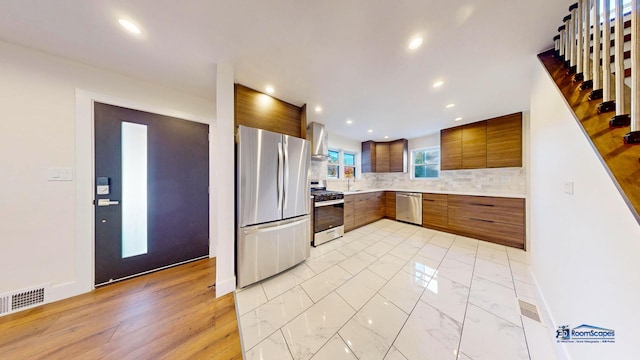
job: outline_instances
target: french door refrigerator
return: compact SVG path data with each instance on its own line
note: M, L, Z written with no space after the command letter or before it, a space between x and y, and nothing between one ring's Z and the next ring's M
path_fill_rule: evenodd
M307 259L310 255L310 191L309 187L310 143L304 139L239 125L237 143L237 237L237 258L236 265L238 287L244 287L285 270Z

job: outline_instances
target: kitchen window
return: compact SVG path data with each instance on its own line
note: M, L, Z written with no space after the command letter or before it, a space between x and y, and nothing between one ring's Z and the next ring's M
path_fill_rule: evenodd
M351 153L348 153L344 152L343 154L344 172L345 178L355 178L356 174L355 154Z
M412 150L411 155L411 165L412 163L411 177L415 179L427 179L431 178L435 179L439 178L440 166L440 147L436 146L427 148Z
M328 153L329 158L327 168L328 173L327 177L330 179L349 178L355 178L357 175L356 154L339 150L329 150Z
M340 154L338 151L330 150L328 152L329 159L328 160L328 178L332 178L335 179L339 178L340 171Z

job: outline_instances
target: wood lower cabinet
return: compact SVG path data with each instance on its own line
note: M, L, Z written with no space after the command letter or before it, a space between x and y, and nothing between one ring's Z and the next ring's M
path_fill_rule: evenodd
M344 210L344 231L346 232L355 229L355 196L345 196L344 201L345 199Z
M422 193L422 226L431 228L444 229L448 228L448 194L440 194Z
M385 214L384 216L389 219L395 220L396 218L396 192L394 191L385 191Z
M367 223L373 222L383 218L384 216L384 192L371 192L373 193L362 194L366 196L367 209L365 217Z
M366 219L367 203L365 194L358 194L352 195L355 201L354 210L355 211L354 216L354 224L355 228L357 228L367 224Z
M448 228L453 231L464 235L505 245L524 249L525 243L525 200L516 198L505 198L478 196L448 195Z
M386 200L384 191L347 195L345 196L344 219L345 232L357 228L384 218L385 214L385 206Z

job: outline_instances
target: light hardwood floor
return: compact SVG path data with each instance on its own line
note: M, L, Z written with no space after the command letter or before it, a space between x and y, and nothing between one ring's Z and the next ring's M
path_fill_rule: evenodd
M96 289L90 293L5 316L0 318L0 359L226 359L242 359L241 348L233 294L228 294L216 300L214 288L208 288L215 280L215 259L205 259L149 274Z

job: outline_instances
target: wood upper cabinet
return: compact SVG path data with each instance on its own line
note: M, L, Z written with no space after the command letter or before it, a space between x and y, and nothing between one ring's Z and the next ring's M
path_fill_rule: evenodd
M376 144L374 141L367 141L361 143L361 147L362 153L361 151L362 172L365 173L372 172L376 172L377 168Z
M389 172L407 172L408 166L408 139L399 139L389 143Z
M512 167L522 167L522 113L517 113L492 119L487 121L487 129L486 133L487 139L487 168Z
M441 170L474 169L483 168L522 167L522 113L517 113L483 121L441 130Z
M266 130L302 138L305 138L304 133L306 129L306 108L301 108L278 99L271 97L272 100L266 108L261 102L263 98L264 94L260 92L236 83L234 89L234 118L235 126L242 125Z
M390 142L381 142L367 141L361 143L362 151L362 173L373 172L406 172L408 168L408 140L404 139L400 139Z
M487 150L486 121L469 124L462 127L462 169L471 169L486 168Z
M385 212L384 216L387 218L394 220L396 219L396 192L394 191L385 191Z
M456 127L447 129L441 130L441 170L453 170L462 168L462 127Z
M376 172L390 172L390 147L389 143L376 143L375 147L376 151Z

